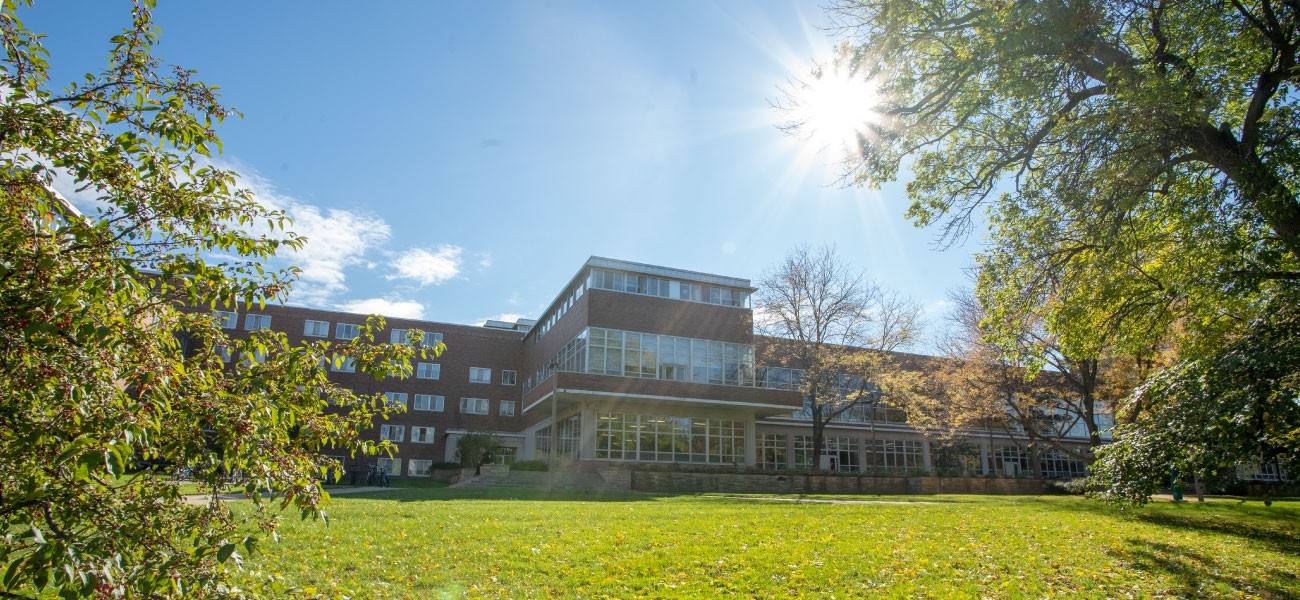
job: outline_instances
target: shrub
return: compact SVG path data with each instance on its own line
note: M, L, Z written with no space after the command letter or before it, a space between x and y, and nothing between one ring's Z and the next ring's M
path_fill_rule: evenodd
M540 460L526 460L524 461L517 461L511 465L511 470L516 471L525 471L544 472L549 470L549 466L546 461Z

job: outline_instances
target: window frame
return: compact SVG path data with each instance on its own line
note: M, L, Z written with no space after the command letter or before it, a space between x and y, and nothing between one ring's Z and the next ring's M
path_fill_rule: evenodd
M469 369L469 382L476 384L490 384L492 381L492 368L476 367L471 366Z
M305 337L328 338L331 322L329 321L325 321L306 319L304 323L304 329L303 336ZM318 325L320 324L324 324L324 333L315 333L314 330L313 325Z
M487 398L467 397L461 397L459 407L460 414L485 415L490 415L490 402ZM470 401L474 401L475 406L475 410L468 410L467 407ZM481 411L476 409L481 406Z
M417 365L415 375L416 379L433 380L440 380L440 363L428 362L418 362ZM432 371L432 376L430 376L425 371Z

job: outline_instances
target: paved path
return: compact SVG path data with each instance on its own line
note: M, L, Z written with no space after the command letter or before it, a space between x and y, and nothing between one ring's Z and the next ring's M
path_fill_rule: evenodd
M390 491L396 489L391 487L360 486L358 487L344 487L328 489L326 490L331 496L343 494L347 494ZM206 505L209 500L209 496L205 494L198 495L186 495L184 498L186 503L194 505ZM244 500L249 499L242 493L227 493L218 495L222 501Z
M946 504L941 502L923 501L879 500L845 500L822 498L782 498L739 496L711 496L702 497L732 500L742 500L772 502L810 503L833 504L884 504L897 505L920 504Z

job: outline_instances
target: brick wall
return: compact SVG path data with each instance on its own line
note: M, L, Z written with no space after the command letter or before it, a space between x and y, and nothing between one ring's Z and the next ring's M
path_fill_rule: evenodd
M376 380L363 373L331 372L330 379L361 394L396 392L407 394L407 412L392 416L386 423L405 427L396 458L402 460L402 476L406 473L408 460L419 459L442 462L447 455L446 433L449 428L476 431L519 431L524 427L522 416L523 350L521 345L522 333L474 326L406 319L388 318L384 329L375 333L375 342L388 343L393 329L416 329L442 333L446 350L441 357L413 361L438 363L441 367L438 380L416 378ZM366 315L306 308L269 305L263 308L239 309L236 329L226 331L233 337L246 337L245 316L249 313L271 316L270 329L285 333L291 343L326 341L332 344L343 343L336 336L339 323L362 325ZM415 394L444 395L444 406L441 412L413 410ZM489 400L489 415L463 414L459 411L461 397L485 398ZM303 335L307 319L330 322L327 337L311 337ZM411 442L413 426L435 428L435 442L430 444ZM469 382L470 367L491 368L491 383L483 384ZM502 370L515 370L518 374L514 385L502 385ZM515 401L514 417L500 415L502 400ZM363 439L379 439L379 420L374 429L363 434ZM348 459L348 467L364 462L373 464L375 457Z
M1034 479L907 477L881 477L838 475L796 475L680 472L643 470L633 470L631 479L632 491L660 493L688 493L711 492L797 494L964 494L1029 495L1054 493L1049 481Z

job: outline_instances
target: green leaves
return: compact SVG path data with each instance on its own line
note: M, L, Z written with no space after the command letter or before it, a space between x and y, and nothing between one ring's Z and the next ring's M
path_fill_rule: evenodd
M275 533L275 511L235 517L215 495L221 490L240 488L262 504L264 494L312 517L327 498L319 483L323 449L352 453L385 449L357 438L385 408L381 400L357 395L332 383L322 360L334 353L352 357L376 378L405 375L416 348L373 344L374 320L363 338L335 347L325 343L291 346L284 335L265 331L233 340L210 317L211 308L260 307L282 300L298 271L263 267L279 249L302 247L284 214L264 207L237 185L235 173L209 166L204 158L221 143L211 128L234 112L221 105L215 88L195 80L191 71L166 67L152 54L159 33L151 20L152 1L135 4L131 26L110 39L109 64L56 92L48 86L48 62L38 34L25 28L17 13L30 2L6 1L0 5L0 34L6 51L0 61L0 202L0 428L0 566L4 567L2 595L50 597L224 595L229 572L240 560L237 544L252 552L258 536ZM50 190L57 167L74 179L78 191L96 196L102 211L86 219ZM213 498L204 506L186 504L179 493L179 476Z

